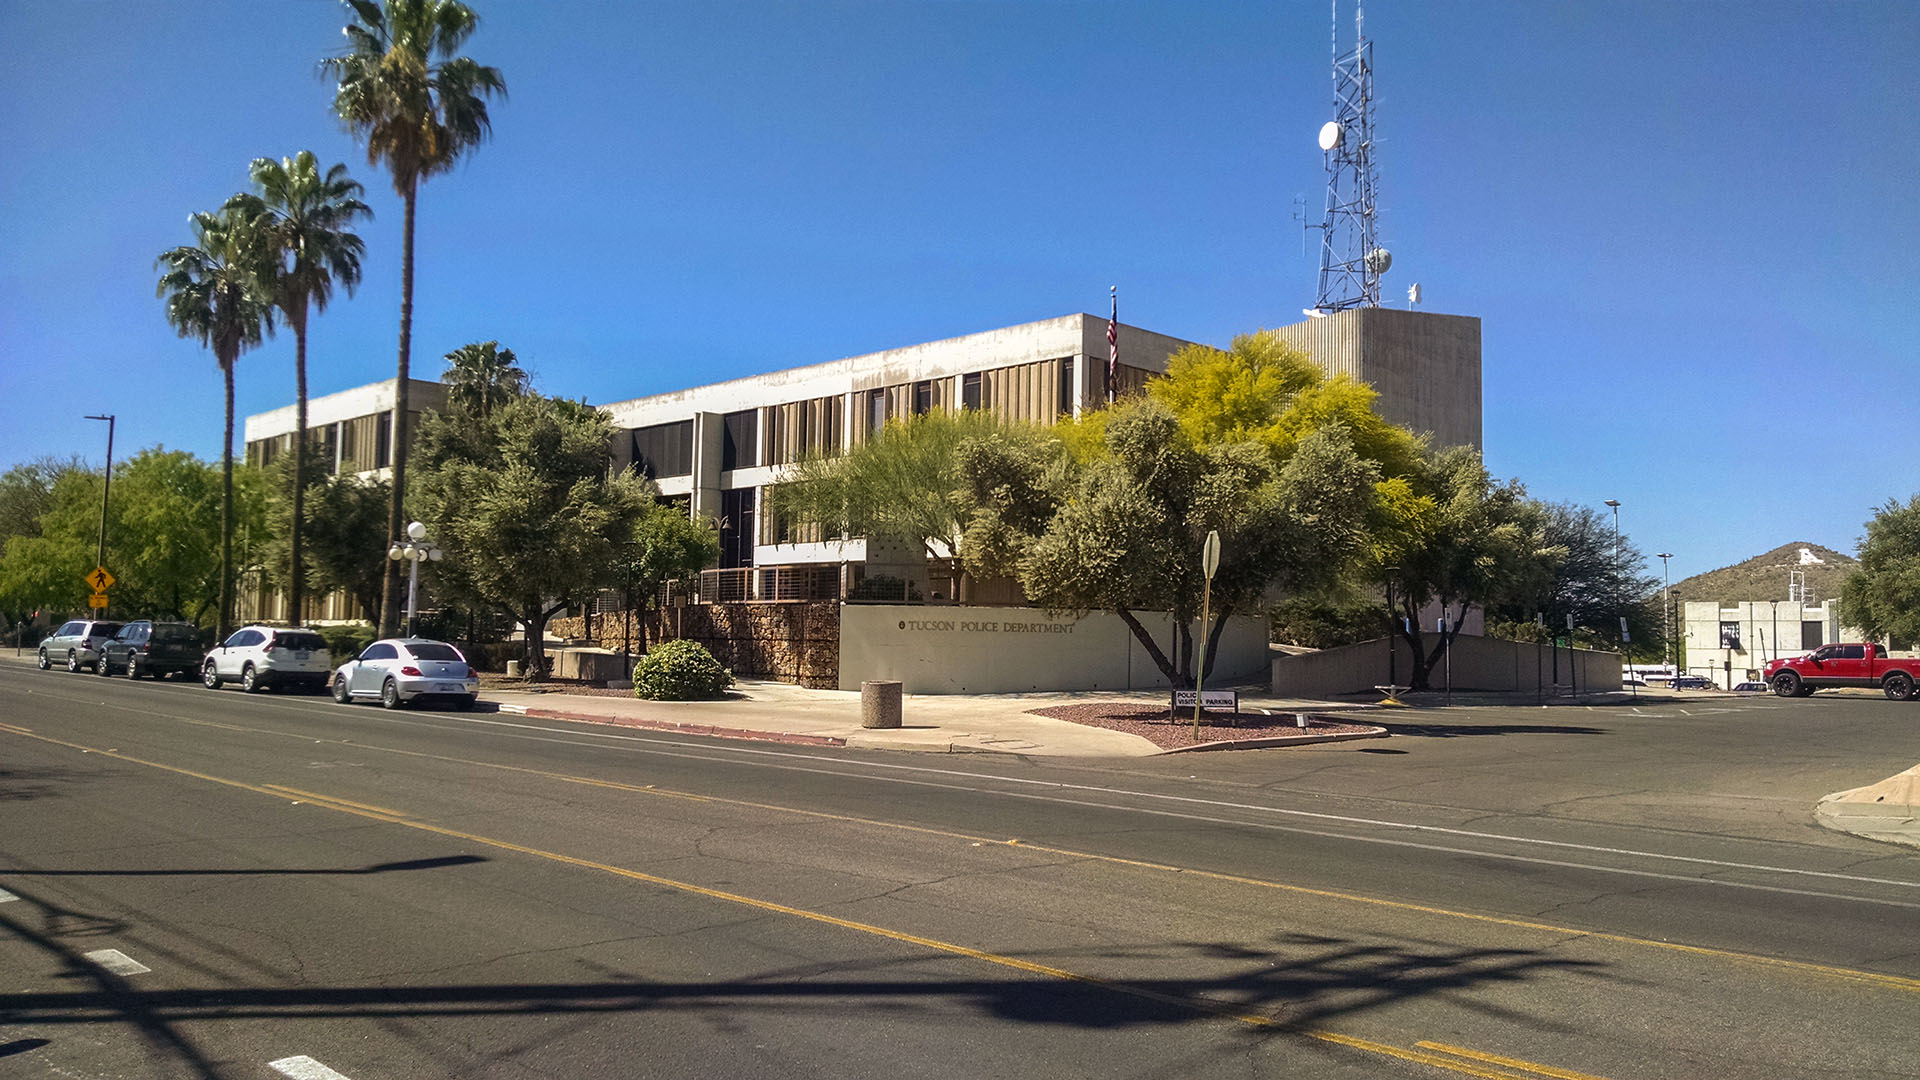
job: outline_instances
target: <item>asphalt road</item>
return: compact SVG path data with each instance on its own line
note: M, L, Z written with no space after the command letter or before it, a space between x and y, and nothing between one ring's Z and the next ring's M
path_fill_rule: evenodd
M1080 1077L1913 1077L1920 1054L1920 852L1831 833L1811 824L1810 803L1823 792L1873 781L1920 761L1920 705L1826 698L1614 709L1462 709L1398 719L1404 738L1297 750L1090 763L818 750L590 727L486 713L390 712L308 698L101 679L3 664L0 688L0 1075L32 1077Z

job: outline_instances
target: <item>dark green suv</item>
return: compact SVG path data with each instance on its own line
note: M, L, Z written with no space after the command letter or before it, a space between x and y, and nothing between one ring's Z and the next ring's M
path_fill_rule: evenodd
M115 637L105 643L97 669L98 675L107 676L121 672L135 679L145 676L162 678L176 674L189 677L198 670L203 653L200 643L200 631L190 624L139 620L125 624Z

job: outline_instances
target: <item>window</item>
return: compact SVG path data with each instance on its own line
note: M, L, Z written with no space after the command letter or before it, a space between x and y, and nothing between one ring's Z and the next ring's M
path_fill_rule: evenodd
M360 656L360 661L370 661L397 658L397 651L393 645L385 643L373 643Z
M153 640L164 642L189 642L194 640L196 636L195 631L190 627L178 625L163 625L153 627L151 635Z
M387 411L377 415L374 426L375 432L374 469L389 467L392 442L392 411Z
M1072 415L1078 397L1075 384L1076 364L1070 357L1058 361L1059 375L1059 386L1058 409L1060 416Z
M754 520L757 489L748 488L722 491L722 521L719 538L721 546L720 568L749 567L753 565L754 547L757 535Z
M961 403L963 409L978 410L983 408L985 404L983 394L983 379L981 373L968 373L962 376Z
M723 434L722 471L758 466L757 422L758 410L746 410L725 414L722 421Z
M57 630L53 636L74 636L78 634L80 630L81 624L77 622L70 622L63 625Z
M932 411L933 397L933 383L929 380L922 380L915 384L913 390L913 415L922 417Z
M870 434L876 434L884 427L887 417L887 405L885 389L877 388L870 391L868 395L869 429Z
M278 649L320 651L326 648L324 641L318 634L310 631L295 631L281 630L274 633L269 648Z
M631 432L631 462L638 471L650 478L689 475L692 470L692 451L693 421L686 420L636 429Z
M409 645L408 650L415 658L423 660L456 662L464 659L452 646L437 642L421 642Z
M1840 648L1840 659L1857 660L1865 660L1864 645L1847 645Z
M1801 649L1817 649L1824 643L1824 624L1819 621L1803 621Z

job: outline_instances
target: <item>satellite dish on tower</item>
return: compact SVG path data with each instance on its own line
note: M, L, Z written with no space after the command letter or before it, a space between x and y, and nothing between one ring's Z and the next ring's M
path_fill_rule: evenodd
M1367 269L1376 276L1387 272L1392 264L1392 255L1387 249L1376 247L1365 254L1365 264Z
M1323 151L1331 151L1340 145L1344 134L1342 126L1336 121L1328 121L1320 130L1318 137L1318 144Z

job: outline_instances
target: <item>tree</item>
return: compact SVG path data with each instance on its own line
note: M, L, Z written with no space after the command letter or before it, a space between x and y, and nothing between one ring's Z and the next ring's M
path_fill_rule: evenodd
M367 623L377 624L387 559L384 535L390 488L386 481L348 475L322 475L308 480L305 485L302 561L312 587L321 594L345 590ZM278 494L268 509L269 544L264 553L266 565L274 581L285 582L290 578L292 500L290 496L289 461L274 486Z
M155 294L165 299L165 317L181 338L193 338L212 350L224 382L224 414L219 579L218 632L222 641L230 631L233 612L234 574L232 543L234 525L233 486L234 368L240 354L258 345L274 326L272 300L261 288L261 267L269 258L266 235L255 216L231 204L217 213L196 213L189 219L196 243L165 251L155 262L163 270Z
M640 611L657 604L663 585L670 580L692 576L720 559L720 545L717 535L707 522L694 520L680 507L656 500L644 507L634 525L631 537L622 543L605 583L624 589L627 609L634 610L634 596L642 597ZM647 634L644 618L638 624L640 652L647 652Z
M473 438L458 419L430 413L420 428L420 471L413 505L445 551L445 560L431 565L434 583L443 594L506 612L524 625L528 668L535 678L545 676L544 632L549 618L600 584L656 491L630 470L611 473L612 422L606 413L581 403L530 394L501 407L484 423L484 438Z
M449 409L460 411L483 423L497 409L529 392L529 375L517 365L517 358L511 349L502 348L497 340L468 344L446 354L447 368L442 378L447 391Z
M1476 451L1469 447L1455 447L1430 456L1417 476L1383 485L1383 498L1376 523L1373 562L1375 579L1392 583L1397 624L1391 631L1412 646L1410 687L1417 690L1430 689L1429 673L1458 635L1466 614L1472 607L1494 608L1539 585L1550 554L1542 546L1535 510L1518 481L1494 482ZM1423 612L1436 602L1448 623L1429 649L1421 621Z
M1629 540L1617 539L1607 518L1597 509L1572 504L1535 502L1523 515L1533 533L1528 542L1537 560L1532 567L1509 583L1508 596L1485 609L1489 627L1510 636L1530 638L1535 614L1543 616L1547 632L1564 626L1571 615L1578 639L1584 644L1611 649L1624 649L1619 619L1627 618L1631 641L1643 651L1660 651L1664 633L1656 594L1659 580L1645 573L1645 557Z
M959 412L938 411L888 423L865 442L837 456L814 456L802 460L768 496L769 509L775 514L821 526L830 534L892 537L921 543L930 557L954 557L970 506L959 467L959 448L971 438L1032 442L1045 440L1039 430L1009 423L990 413L968 410Z
M7 541L16 536L38 535L40 518L53 506L53 491L61 477L74 472L88 472L89 468L80 456L74 455L64 459L51 456L43 456L29 462L13 466L0 476L0 551L4 550Z
M223 474L187 452L155 447L140 452L117 466L108 524L114 538L114 611L201 622L218 611L221 594L217 557L222 538ZM93 470L64 473L33 535L17 537L8 544L0 588L8 607L62 611L81 609L87 589L79 577L90 567L100 512L101 474ZM250 561L265 543L267 478L258 469L242 468L236 472L234 513L240 524L239 561Z
M1920 495L1916 495L1903 505L1893 498L1879 508L1865 524L1866 532L1858 547L1860 567L1842 585L1841 604L1845 619L1873 638L1912 643L1920 640Z
M235 196L230 204L259 223L272 256L263 263L262 281L296 338L296 422L290 486L288 586L290 620L299 624L305 609L305 564L302 556L306 465L308 455L306 366L309 308L324 314L336 282L351 295L359 281L364 242L351 228L357 218L372 216L369 208L358 198L364 188L349 177L344 164L335 164L322 173L313 152L303 150L290 159L256 158L249 170L256 192Z
M1266 447L1248 441L1196 448L1175 415L1156 401L1117 405L1105 423L1106 455L1080 470L1040 533L1023 542L987 539L988 528L969 529L984 558L1016 551L1021 583L1031 598L1057 611L1109 610L1120 616L1170 683L1191 686L1194 676L1191 631L1202 591L1201 547L1209 530L1221 533L1222 560L1213 582L1215 621L1208 627L1207 672L1211 671L1220 636L1234 612L1255 608L1270 589L1299 590L1321 575L1337 576L1365 555L1365 519L1371 505L1378 467L1358 457L1344 429L1336 425L1313 432L1298 442L1286 464L1277 464ZM986 517L995 527L1018 535L1039 504L1020 507L1004 497L989 497ZM1171 611L1174 637L1164 649L1137 614L1145 610ZM1020 484L987 485L1015 494Z
M410 443L409 392L416 208L419 183L450 168L492 132L486 99L507 91L499 70L455 55L478 27L478 18L466 4L445 0L347 0L355 18L343 29L349 43L346 53L322 60L322 70L338 79L333 108L356 137L365 141L369 164L384 164L404 205L401 302L388 541L398 538L402 527ZM380 633L391 634L398 619L399 575L397 562L385 577Z

